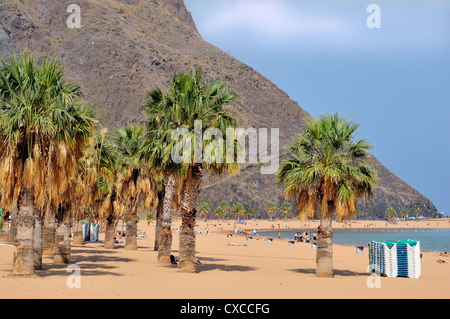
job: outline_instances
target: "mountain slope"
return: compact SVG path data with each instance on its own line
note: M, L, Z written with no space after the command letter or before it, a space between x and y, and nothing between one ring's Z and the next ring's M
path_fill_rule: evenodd
M0 57L6 57L21 50L27 50L38 56L45 54L58 57L66 66L72 79L83 86L83 90L91 95L99 119L110 128L135 120L142 120L140 109L146 92L156 86L164 88L174 72L190 71L200 66L206 78L218 78L227 82L243 101L233 109L244 128L280 128L281 151L304 129L304 121L311 116L284 92L254 70L201 38L190 14L181 0L80 0L76 2L81 7L81 29L69 29L66 24L68 16L67 7L73 1L49 0L0 0ZM227 200L231 203L241 202L248 205L252 202L263 213L267 201L283 202L283 189L275 184L273 175L262 176L257 165L243 166L243 170L236 176L221 178L210 176L205 177L203 197L211 199L214 207L219 200ZM383 216L388 206L392 205L398 210L405 207L412 213L412 208L417 204L421 205L425 216L437 211L430 201L397 177L375 159L381 180L381 184L371 210L372 215Z

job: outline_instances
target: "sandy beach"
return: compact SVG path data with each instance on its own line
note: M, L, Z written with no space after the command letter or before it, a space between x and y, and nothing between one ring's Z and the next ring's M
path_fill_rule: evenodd
M197 266L198 274L179 273L177 267L158 264L157 254L154 250L154 223L148 226L146 222L139 222L139 229L148 232L148 238L140 239L138 251L123 250L123 244L117 244L115 250L104 250L102 242L85 244L81 246L72 246L72 262L81 268L81 288L68 288L67 281L72 272L67 272L67 265L53 265L50 257L44 257L44 269L31 278L10 278L14 246L0 245L0 298L55 298L120 299L124 298L165 299L312 299L320 298L359 299L450 299L450 258L441 257L436 253L423 253L421 279L397 278L380 278L380 288L369 288L371 280L368 270L368 253L366 248L361 256L357 254L355 247L334 245L335 279L315 278L315 252L308 243L289 246L287 241L275 239L270 246L267 241L257 237L250 240L238 235L228 238L227 233L234 231L233 221L198 221L197 231L206 233L197 235L197 256L202 263ZM245 227L249 231L275 227L296 229L300 224L298 220L273 222L256 220L249 221ZM390 228L450 228L449 219L417 222L400 222L396 225L388 224ZM346 224L335 223L334 228L347 227L356 228L373 227L386 228L386 221L371 222L359 221ZM178 232L174 231L173 251L177 256L178 242ZM304 226L314 228L319 224L311 222ZM439 259L447 260L445 264L435 263ZM174 230L179 227L179 221L174 221Z

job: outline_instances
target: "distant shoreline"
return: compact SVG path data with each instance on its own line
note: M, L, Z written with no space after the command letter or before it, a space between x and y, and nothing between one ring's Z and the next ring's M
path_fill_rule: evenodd
M341 222L333 221L333 229L450 229L450 218L443 218L441 219L435 219L415 221L399 221L395 224L384 220L360 220L348 222ZM320 220L301 222L295 219L285 221L283 220L276 220L272 221L265 219L256 219L252 220L245 220L245 224L237 223L235 228L251 231L255 229L260 231L264 230L268 231L275 230L290 230L288 229L301 230L316 229L320 224ZM234 231L235 220L210 220L206 221L197 219L197 224L203 227L206 225L216 225L216 229L220 224L224 230ZM175 223L180 221L174 218L174 223Z
M239 232L235 235L234 220L219 221L213 220L206 222L204 220L196 222L199 226L195 229L203 231L208 227L210 232L219 232L226 235L230 233L234 237L245 238L245 234L240 234L241 229L247 231L247 236L257 238L269 238L269 236L258 236L253 235L254 229L258 235L259 232L284 232L288 231L295 232L299 232L315 230L320 225L320 221L310 221L302 224L297 220L290 220L286 221L276 220L271 222L268 220L246 220L246 225L237 223L236 227ZM419 231L423 230L442 229L450 229L450 219L446 218L444 219L422 220L417 222L415 221L400 221L395 224L385 221L377 220L369 221L363 220L353 221L347 224L338 222L333 223L333 230L349 230L353 231L364 230L389 230L393 231L398 230L415 230ZM333 246L338 246L353 247L356 245L350 244L345 244L333 242ZM426 250L422 249L422 251L430 253L441 253L441 251ZM278 235L270 237L279 242ZM294 239L281 238L282 241L291 241Z

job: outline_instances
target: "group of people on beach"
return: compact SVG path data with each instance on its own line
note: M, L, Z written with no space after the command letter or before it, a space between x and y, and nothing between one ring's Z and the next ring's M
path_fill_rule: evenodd
M297 232L294 237L295 242L312 243L316 244L317 242L317 230L315 230L311 236L311 231L302 232L304 233Z

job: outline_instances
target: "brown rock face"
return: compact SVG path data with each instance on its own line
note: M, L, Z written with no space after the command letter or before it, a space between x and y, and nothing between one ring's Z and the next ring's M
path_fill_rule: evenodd
M99 119L110 128L132 121L142 121L141 106L147 91L158 86L164 89L174 72L190 71L200 66L206 78L216 78L226 81L239 96L243 103L236 104L233 110L244 128L279 128L281 152L304 129L304 120L311 116L284 92L254 70L201 38L192 19L182 0L76 0L80 8L81 28L68 28L66 22L70 15L66 10L71 1L51 0L0 0L0 57L7 57L11 54L26 50L38 56L45 54L58 57L67 68L69 77L83 86L84 91L91 96ZM284 201L283 188L276 184L273 175L261 175L258 165L247 165L238 176L220 178L211 176L204 176L203 197L211 199L213 210L221 199L232 203L241 202L247 205L253 204L264 215L267 202L274 201L280 204ZM417 204L422 205L422 215L431 215L436 209L430 201L390 172L382 164L375 160L381 179L381 186L372 205L360 207L367 215L383 217L388 205L398 209L407 208L412 215L412 208Z

